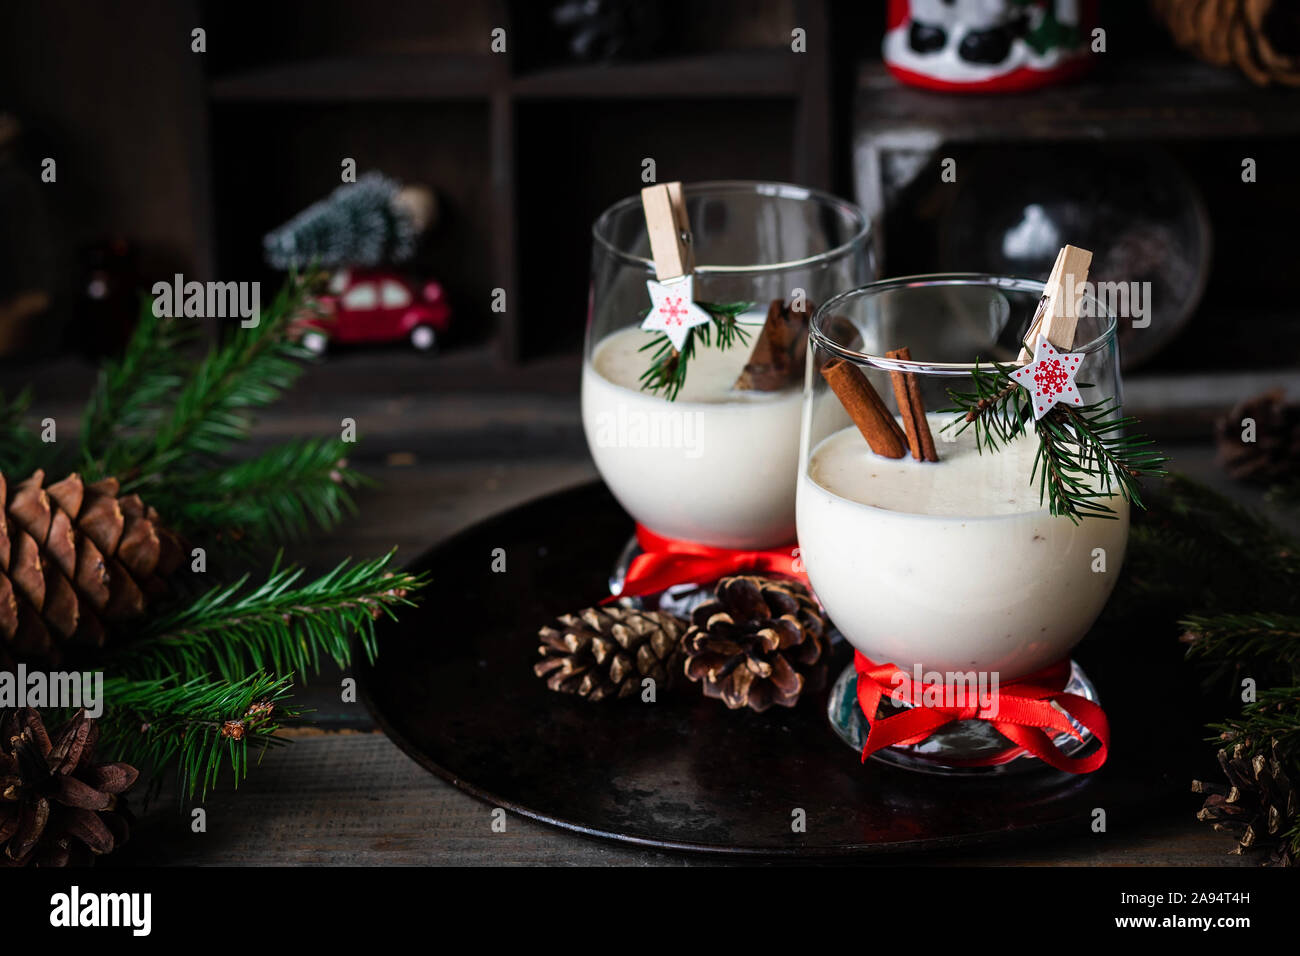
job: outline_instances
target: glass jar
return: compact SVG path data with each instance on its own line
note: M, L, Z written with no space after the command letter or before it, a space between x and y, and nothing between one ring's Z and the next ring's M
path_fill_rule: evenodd
M797 511L800 555L814 590L843 637L870 660L951 687L974 679L995 688L1062 661L1093 624L1116 584L1129 528L1129 505L1117 492L1101 499L1115 512L1111 518L1053 516L1041 494L1035 465L1038 442L1033 426L998 450L978 447L975 431L954 411L950 392L971 393L976 364L1015 363L1025 328L1044 290L1041 281L957 273L880 281L829 300L812 318L811 355L806 381ZM820 372L835 359L857 366L893 414L900 414L889 372L912 373L924 403L939 462L875 455ZM1073 353L1083 356L1076 376L1083 402L1122 401L1115 321L1092 299L1080 311ZM918 744L880 752L884 758L933 770L966 764L1007 749L1007 742L982 721L965 721ZM856 673L850 666L831 696L832 723L845 739L860 748L865 731L852 694ZM1069 690L1091 699L1096 695L1076 666ZM905 345L910 361L885 356Z
M646 281L655 278L640 196L626 198L602 213L593 226L594 245L582 385L582 415L587 440L598 470L618 501L639 524L661 536L724 548L765 548L793 542L803 348L800 341L795 375L779 386L764 390L736 388L773 300L811 309L837 292L873 278L866 218L856 206L823 193L790 185L747 182L711 182L684 185L684 199L693 234L695 302L723 304L739 312L741 340L724 349L696 344L677 398L644 387L641 378L650 365L655 335L639 329L649 305Z

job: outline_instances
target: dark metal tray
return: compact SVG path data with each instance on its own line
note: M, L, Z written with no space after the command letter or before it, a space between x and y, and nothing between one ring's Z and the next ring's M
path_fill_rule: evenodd
M1076 655L1097 685L1112 726L1111 759L1101 771L1083 778L1045 772L990 778L950 778L910 773L871 762L865 764L831 732L825 714L826 690L794 708L734 712L688 689L646 705L637 698L593 704L549 691L533 674L538 628L556 615L592 604L605 594L608 571L632 531L631 522L602 484L591 484L542 498L486 520L422 555L411 569L430 572L432 582L420 606L382 627L378 662L357 669L369 707L385 733L426 769L494 806L579 833L654 847L713 853L800 857L889 854L967 847L1050 833L1086 834L1099 807L1116 827L1185 794L1200 735L1195 723L1169 712L1169 688L1152 694L1152 673L1177 673L1176 658L1144 656L1156 641L1109 634L1086 640ZM496 548L506 550L506 572L491 570ZM806 815L805 833L791 828L797 809ZM848 662L848 649L840 646L838 663Z

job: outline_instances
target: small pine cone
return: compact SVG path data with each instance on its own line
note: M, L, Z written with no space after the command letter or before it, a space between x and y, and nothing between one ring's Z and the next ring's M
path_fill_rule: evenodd
M806 588L794 581L753 576L735 576L722 579L716 587L714 600L701 605L694 611L692 626L683 639L686 677L702 683L704 695L722 700L731 710L747 706L760 713L773 704L793 708L806 686L823 676L829 649L826 619Z
M1232 833L1238 842L1232 853L1243 854L1251 850L1267 851L1267 863L1282 866L1295 866L1297 854L1286 835L1300 820L1296 789L1287 775L1277 740L1272 740L1268 753L1258 753L1252 756L1247 742L1238 742L1229 750L1220 750L1217 755L1228 785L1193 780L1192 792L1207 794L1203 807L1197 814L1198 819L1212 824L1215 829Z
M1241 402L1216 423L1216 435L1219 451L1219 459L1232 478L1266 484L1291 480L1300 472L1300 405L1286 404L1282 389L1274 389ZM1254 419L1254 442L1243 441L1243 419Z
M550 690L582 696L592 701L613 697L627 697L637 692L643 679L650 676L660 688L670 688L680 666L680 643L686 622L670 614L612 606L585 609L575 614L562 615L553 625L539 629L541 660L534 665L535 674L545 679Z
M27 708L8 712L0 722L0 866L59 866L88 863L127 842L130 817L121 796L135 783L139 772L126 763L96 764L92 758L99 734L97 724L80 710L51 740L37 711Z

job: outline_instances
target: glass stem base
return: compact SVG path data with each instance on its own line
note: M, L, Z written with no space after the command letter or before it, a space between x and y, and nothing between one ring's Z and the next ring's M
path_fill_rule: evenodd
M624 597L619 599L619 603L627 607L664 611L689 620L694 609L714 597L713 582L703 584L685 583L672 586L660 594L641 597ZM608 579L610 594L617 595L622 589L632 561L643 552L634 533L622 550Z
M871 759L913 771L944 775L986 775L1034 772L1054 774L1061 773L1030 754L1019 750L986 720L967 720L948 724L917 744L893 746L876 751ZM851 662L837 679L828 699L828 718L836 734L860 755L870 727L857 701L857 672ZM1081 740L1063 733L1054 737L1053 742L1065 755L1076 756L1097 744L1092 734L1076 722L1071 721L1082 736ZM1096 688L1076 662L1071 661L1070 677L1063 691L1098 702ZM906 707L885 701L885 706Z

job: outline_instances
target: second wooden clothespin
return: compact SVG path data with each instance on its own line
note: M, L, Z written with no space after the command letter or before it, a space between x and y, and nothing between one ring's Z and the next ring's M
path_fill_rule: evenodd
M1061 352L1068 352L1073 346L1078 317L1078 307L1088 275L1092 256L1090 251L1067 244L1060 251L1044 288L1044 292L1024 339L1018 361L1023 363L1032 359L1036 343L1041 335Z
M642 201L656 277L645 282L652 304L641 326L642 330L665 333L676 352L681 352L693 328L711 322L710 315L694 302L694 259L692 238L680 182L672 182L642 189Z
M691 232L680 181L644 187L641 194L648 235L657 278L662 283L693 273L695 267Z

